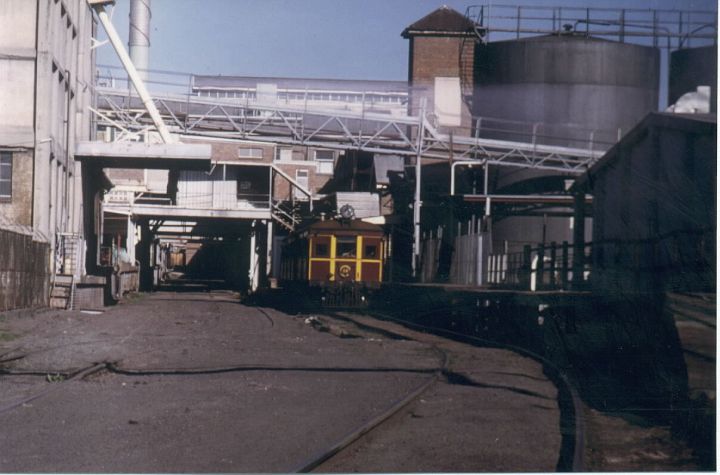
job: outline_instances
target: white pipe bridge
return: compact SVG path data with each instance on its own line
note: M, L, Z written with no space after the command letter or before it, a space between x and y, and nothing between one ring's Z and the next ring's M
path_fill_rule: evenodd
M278 144L299 145L343 150L352 149L382 154L402 155L453 162L458 161L470 161L498 166L527 168L560 172L572 175L580 175L605 152L606 144L593 143L591 134L584 148L545 144L535 132L525 141L504 140L479 136L479 126L474 134L445 132L435 124L432 114L400 115L361 111L348 111L308 107L303 108L264 103L257 100L243 100L228 98L213 98L174 93L153 93L152 101L170 131L180 134L258 141ZM118 130L115 141L133 140L139 135L156 129L143 103L132 90L109 87L96 87L96 107L92 108L98 126L108 126Z

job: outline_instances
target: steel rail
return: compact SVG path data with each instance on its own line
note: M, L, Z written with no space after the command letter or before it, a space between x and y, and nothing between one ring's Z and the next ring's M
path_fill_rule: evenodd
M387 409L380 414L356 428L330 447L314 455L291 472L296 473L308 473L326 462L352 444L382 424L416 400L430 388L434 384L438 382L441 375L446 371L449 359L447 353L433 345L433 348L441 354L443 359L441 368L435 371L434 376L429 378L407 395L394 403Z
M558 465L559 470L564 471L582 472L586 471L585 464L585 426L583 404L578 391L568 375L550 360L528 349L514 345L468 335L443 328L425 325L409 320L393 317L383 312L364 312L371 317L389 321L426 332L467 342L480 346L506 349L531 358L543 364L552 374L552 378L559 390L566 392L570 399L571 407L571 414L565 414L573 420L573 430L572 447L562 447ZM571 460L563 460L563 454L566 450L570 453Z

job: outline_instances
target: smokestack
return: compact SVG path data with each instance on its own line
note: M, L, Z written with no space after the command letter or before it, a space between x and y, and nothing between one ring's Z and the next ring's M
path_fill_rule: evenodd
M147 81L148 75L147 70L149 66L150 28L151 10L150 5L152 0L131 0L129 19L130 17L129 40L129 55L143 81Z

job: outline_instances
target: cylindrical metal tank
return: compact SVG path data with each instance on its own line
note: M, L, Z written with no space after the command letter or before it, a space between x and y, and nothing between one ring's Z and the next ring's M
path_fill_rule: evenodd
M716 112L717 84L717 65L718 54L717 45L701 47L680 49L672 52L670 59L670 69L668 85L668 105L674 104L683 94L696 91L697 86L711 86L711 111Z
M631 128L648 113L657 109L659 85L660 52L656 48L572 35L549 35L486 44L477 48L475 68L476 72L473 115L506 119L557 126L569 124L604 130L622 129L623 133Z
M473 115L490 124L489 131L481 131L481 135L505 139L584 148L605 149L633 127L649 112L657 110L659 91L660 51L656 48L570 34L559 34L488 43L476 48ZM498 217L493 226L494 248L508 243L512 251L525 244L573 241L572 218L557 216L564 213L549 208L545 217L541 208L532 210L537 216ZM532 190L530 194L558 193L563 191L563 180L537 180L560 173L496 167L491 181L493 193L516 193L525 188ZM493 118L527 124L519 125L492 126L492 121L484 118ZM538 188L538 184L548 183L549 189ZM497 131L515 129L520 133Z

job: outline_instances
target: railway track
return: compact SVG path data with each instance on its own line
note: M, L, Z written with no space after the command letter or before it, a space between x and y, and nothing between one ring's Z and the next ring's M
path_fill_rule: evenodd
M585 437L585 428L582 402L575 387L564 373L549 360L523 348L499 343L440 328L421 325L409 320L395 318L384 314L372 313L375 324L368 319L349 313L327 313L332 318L347 322L369 332L377 331L430 344L443 355L443 368L406 397L392 405L379 415L361 426L356 428L335 444L310 458L294 471L301 473L307 473L312 471L325 472L324 467L372 432L382 430L384 424L419 400L433 385L458 376L449 365L451 354L438 345L438 336L482 347L489 347L509 350L531 358L543 365L548 376L558 389L558 403L560 407L561 419L562 444L558 456L557 471L586 472L584 455ZM405 331L401 329L389 329L382 322L394 323L416 331Z
M83 379L87 374L107 372L122 376L147 377L168 375L187 376L237 372L305 372L309 373L326 372L417 372L419 377L415 387L410 386L407 393L395 400L386 400L387 407L376 407L371 418L345 433L340 433L337 440L322 450L312 453L308 458L290 465L296 472L329 471L341 461L353 456L353 451L378 435L387 434L407 417L423 417L414 415L423 404L422 398L431 400L439 391L458 384L486 389L504 394L509 390L517 392L529 386L508 384L505 376L498 376L493 387L487 379L470 377L454 364L458 361L457 354L443 345L452 338L474 343L484 347L492 346L509 349L506 347L448 332L380 315L371 318L358 315L336 313L331 316L343 324L350 324L366 332L369 338L392 338L414 340L434 349L438 356L435 363L421 369L410 369L401 367L377 365L365 367L328 367L324 364L303 366L245 365L185 368L179 367L159 367L136 369L122 365L121 361L100 363L86 369L90 372L76 371L60 374L67 380ZM578 457L567 452L581 446L563 438L556 468L564 470L582 470ZM38 393L9 405L4 409L7 413L31 400L47 395L44 389ZM266 320L266 326L272 326L273 314L257 309L259 318ZM15 348L1 359L7 360L19 357L19 349ZM29 372L7 368L3 371L7 376ZM568 419L568 408L561 403L561 412L563 419ZM67 386L63 384L54 384L47 389L53 391ZM35 375L41 376L56 369L45 368ZM475 461L473 467L483 467L482 462ZM527 354L519 349L509 348L518 353ZM428 424L422 419L412 419L413 421ZM524 396L538 397L528 391ZM573 442L576 438L577 431L572 431ZM51 347L34 351L49 351ZM75 343L87 344L88 340ZM505 418L513 416L504 413ZM550 431L558 432L554 427ZM420 445L426 442L421 439Z

